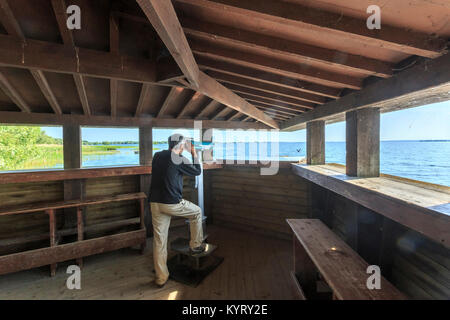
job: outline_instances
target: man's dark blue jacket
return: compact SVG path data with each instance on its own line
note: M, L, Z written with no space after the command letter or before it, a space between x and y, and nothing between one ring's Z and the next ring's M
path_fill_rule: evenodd
M196 176L201 175L201 168L200 164L196 163L193 164L185 157L180 156L174 154L174 158L179 157L178 160L183 161L179 164L174 163L172 159L172 150L164 150L155 154L152 163L152 175L150 191L150 202L155 202L167 204L177 204L182 200L183 180L183 175Z

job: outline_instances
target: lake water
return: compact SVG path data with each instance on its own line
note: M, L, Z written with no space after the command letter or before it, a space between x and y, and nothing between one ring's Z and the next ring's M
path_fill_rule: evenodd
M383 173L444 185L450 186L450 141L382 141L380 148L380 168ZM215 158L229 159L254 160L260 159L265 160L278 158L276 145L268 145L265 152L264 144L233 143L229 144L216 143L214 147ZM134 153L136 149L119 149L121 152L111 155L89 156L83 157L83 167L124 165L139 165L139 154ZM284 161L298 161L306 156L306 143L286 142L280 142L278 146L279 160ZM345 164L345 142L326 142L326 162L333 163ZM167 148L167 144L154 145L154 153Z

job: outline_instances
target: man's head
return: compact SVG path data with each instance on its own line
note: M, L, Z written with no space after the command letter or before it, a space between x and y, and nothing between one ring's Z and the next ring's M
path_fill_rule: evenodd
M183 152L183 150L185 143L185 139L183 135L179 134L172 134L168 139L169 150L179 154Z

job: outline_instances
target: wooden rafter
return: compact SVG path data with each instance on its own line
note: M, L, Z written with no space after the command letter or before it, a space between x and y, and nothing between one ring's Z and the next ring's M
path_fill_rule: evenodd
M232 121L236 119L241 116L243 115L239 112L235 112L234 114L227 119L227 121Z
M41 90L41 91L49 103L51 107L56 114L62 114L62 111L58 101L57 100L42 70L31 70L30 71L36 82Z
M302 110L306 110L303 106L294 105L284 102L259 96L251 95L244 93L240 93L240 96L245 99L252 102L255 101L275 106L279 106L281 108L289 108L292 110L298 110L298 111Z
M164 115L168 108L176 97L178 97L181 92L183 92L184 89L180 87L172 87L169 92L169 93L166 98L157 115L157 118L159 118Z
M198 91L223 104L227 106L244 114L251 116L257 120L264 123L270 127L278 129L278 124L255 107L242 98L225 87L215 80L204 73L200 72L199 76L200 82L200 86Z
M298 112L286 110L275 106L269 106L259 103L255 102L255 106L260 109L265 110L277 112L281 114L284 114L290 116L295 116L303 112Z
M117 116L117 112L118 94L118 80L114 79L111 79L110 82L110 107L111 117L115 117Z
M379 30L369 30L366 25L366 21L301 5L284 1L265 0L263 6L260 0L176 0L178 1L215 10L258 22L261 28L268 28L272 25L281 25L285 27L296 28L299 32L306 30L319 33L327 32L331 35L336 35L359 42L363 45L370 45L374 47L385 48L405 53L411 55L417 55L432 58L440 56L445 48L446 41L432 36L413 31L385 25Z
M254 89L266 92L272 94L289 98L299 99L316 104L322 104L326 102L326 98L322 96L313 94L307 92L303 92L280 86L266 83L255 80L237 76L215 71L209 71L208 74L220 82L232 84L247 88Z
M359 108L374 107L378 107L382 109L390 109L399 108L407 106L410 107L442 101L450 100L450 55L448 54L412 68L406 70L398 74L394 77L382 80L368 86L362 90L347 95L338 100L327 103L288 121L281 127L286 130L295 130L303 128L306 122L317 120L323 120L341 115Z
M72 31L67 28L66 22L68 17L66 11L67 6L66 5L65 0L52 0L52 5L58 25L62 40L64 44L73 47L75 51L75 43ZM91 110L89 102L87 95L84 81L83 76L78 74L74 74L73 77L77 90L78 95L85 115L91 115Z
M186 113L190 111L193 105L195 105L195 104L201 96L202 95L198 92L195 92L190 99L187 104L186 104L178 115L177 118L178 119L182 118Z
M231 108L253 117L273 128L278 128L278 124L259 110L237 95L232 92L212 78L201 72L195 60L177 16L171 1L161 0L136 0L153 26L191 85L191 89L195 90Z
M212 120L215 120L223 118L231 112L232 112L232 109L229 108L225 106L225 107L222 108L217 114L212 117Z
M385 62L334 50L327 49L273 37L258 33L215 24L198 20L187 19L183 19L182 24L186 34L214 43L219 43L240 48L244 51L248 49L258 49L262 52L283 58L293 58L308 65L312 61L320 64L338 67L342 70L354 71L368 75L373 75L381 77L388 77L393 74L391 65Z
M271 93L269 93L255 89L245 87L238 85L226 83L225 86L231 90L237 93L241 93L259 97L262 97L276 101L287 103L296 106L302 107L308 109L313 109L315 105L313 103L299 99L290 98Z
M9 5L7 0L0 0L0 21L1 23L4 27L6 29L7 33L20 39L25 40L25 37L18 22L14 16L14 15Z
M137 117L141 115L144 109L145 105L146 98L150 92L151 86L152 85L144 83L141 88L141 90L139 100L136 108L135 117Z
M110 13L109 21L109 25L110 47L110 52L115 55L120 55L120 34L118 25L114 15ZM110 99L111 117L117 117L118 91L119 82L116 79L110 79Z
M246 51L241 51L224 47L211 46L203 41L199 41L195 39L190 39L190 44L194 53L198 55L209 57L218 60L230 62L239 65L273 73L301 80L333 87L357 89L361 89L362 85L362 81L352 76L331 72L313 67L309 65L295 63L279 59L275 59Z
M260 107L264 108L268 108L280 111L282 111L297 114L302 113L308 111L307 109L291 108L293 107L277 106L269 103L265 103L256 101L251 101L256 107L260 108Z
M66 25L67 19L68 17L66 12L67 6L65 0L51 0L52 5L56 18L61 36L62 39L64 44L69 45L73 47L75 46L73 35L71 30L67 28L67 23Z
M205 114L208 114L217 109L220 105L220 103L214 100L213 100L205 106L201 112L197 115L195 119L199 119L203 118Z
M5 76L3 72L0 69L0 87L5 94L13 101L16 106L20 108L23 112L29 113L32 111L31 110L28 104L16 90L8 80Z
M73 76L76 86L77 90L83 109L85 115L90 115L92 114L85 86L84 79L81 75L77 74L74 74Z
M285 76L251 68L235 64L229 62L216 60L206 57L198 56L197 59L200 67L205 70L212 70L217 71L231 75L237 76L256 81L262 82L267 84L280 86L301 92L305 92L319 95L331 98L338 98L341 91L340 89L324 86L303 81Z
M168 49L190 83L194 88L198 87L199 82L198 75L200 71L191 51L183 31L180 25L174 9L170 2L165 0L136 0Z

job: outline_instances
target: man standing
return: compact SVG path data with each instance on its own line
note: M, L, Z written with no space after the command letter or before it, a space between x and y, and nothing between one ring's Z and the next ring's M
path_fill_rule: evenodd
M186 200L182 199L183 179L183 175L196 176L200 175L202 170L198 160L196 152L191 142L186 140L182 135L174 134L168 138L169 149L156 153L152 162L152 178L150 192L150 198L153 228L154 232L153 245L154 264L156 275L155 283L160 287L164 286L169 277L167 265L167 247L168 231L172 216L179 217L184 217L190 220L190 249L192 254L198 254L205 251L205 246L203 242L202 217L201 208L194 204ZM185 149L192 154L192 163L186 158L181 155Z

